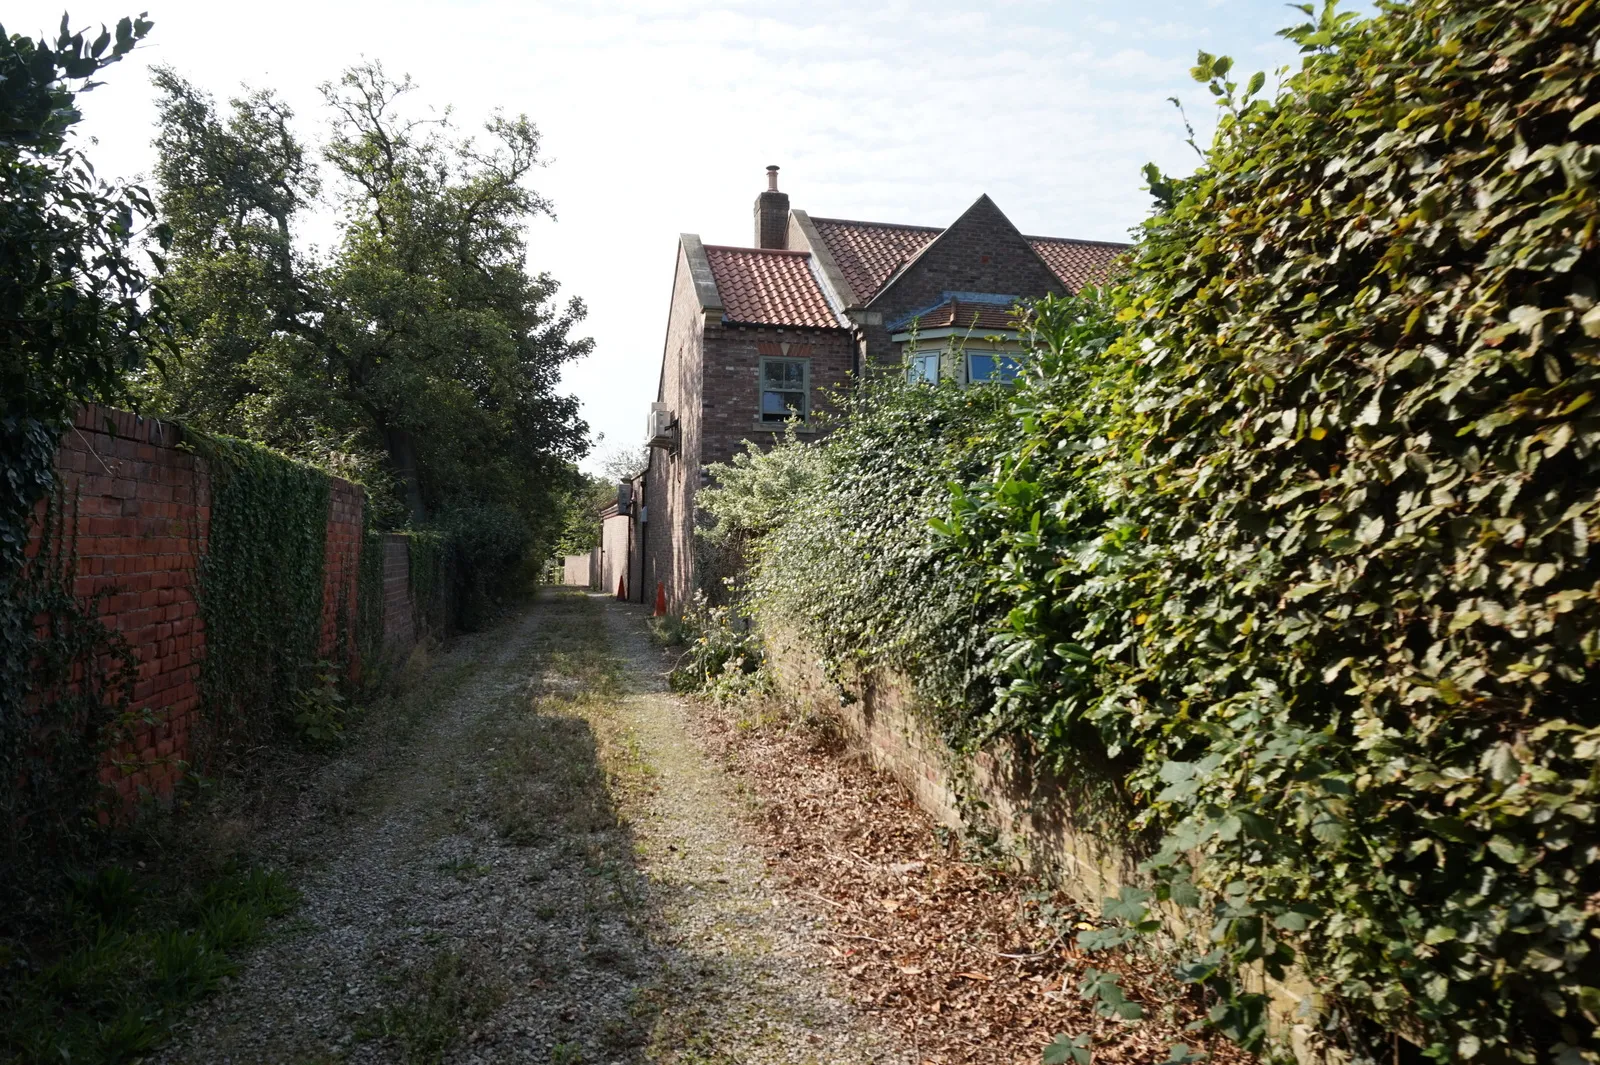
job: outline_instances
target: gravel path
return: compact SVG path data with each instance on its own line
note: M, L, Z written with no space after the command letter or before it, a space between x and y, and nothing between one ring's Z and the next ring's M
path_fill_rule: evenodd
M266 828L254 849L295 869L304 904L278 935L252 956L226 990L198 1009L162 1061L170 1063L531 1062L548 1065L620 1063L900 1063L913 1059L853 1007L822 959L821 926L782 896L744 822L732 782L692 739L686 707L665 689L663 656L648 643L641 611L574 590L546 590L531 610L497 630L462 641L430 671L417 727L379 752L360 744L305 784L296 814Z

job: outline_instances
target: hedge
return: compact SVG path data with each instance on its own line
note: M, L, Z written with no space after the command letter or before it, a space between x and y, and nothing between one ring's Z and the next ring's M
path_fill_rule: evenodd
M910 605L960 592L985 639L945 642L951 656L917 668L961 676L942 709L952 741L1014 731L1059 763L1124 764L1138 824L1164 839L1150 870L1167 900L1197 908L1212 936L1180 972L1214 998L1213 1021L1249 1047L1264 1046L1263 999L1239 989L1241 966L1302 967L1323 991L1322 1031L1359 1060L1393 1056L1392 1033L1405 1033L1435 1059L1600 1062L1600 834L1593 825L1600 782L1600 576L1593 549L1600 532L1596 174L1600 172L1600 9L1587 0L1417 0L1362 21L1326 8L1286 34L1303 46L1304 64L1269 98L1259 75L1240 87L1227 60L1202 55L1194 73L1218 99L1223 122L1197 173L1183 179L1147 172L1158 203L1107 303L1121 333L1105 347L1094 301L1048 301L1035 312L1035 371L1007 402L998 456L977 476L957 473L948 511L919 536L897 531L925 560L905 571L905 554L848 534L850 476L819 484L804 534L862 571L855 588L926 582L864 613L857 593L809 576L835 573L777 531L757 559L769 624L798 625L871 663ZM946 468L951 445L938 436L894 443L907 467ZM830 442L834 465L860 469L870 457Z

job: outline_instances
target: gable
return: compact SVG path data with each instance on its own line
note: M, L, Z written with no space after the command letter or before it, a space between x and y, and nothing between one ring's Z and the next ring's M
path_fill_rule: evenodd
M1062 280L988 196L983 195L952 225L931 241L883 285L867 304L888 314L927 306L940 301L946 293L959 292L1006 293L1018 298L1034 298L1068 291Z

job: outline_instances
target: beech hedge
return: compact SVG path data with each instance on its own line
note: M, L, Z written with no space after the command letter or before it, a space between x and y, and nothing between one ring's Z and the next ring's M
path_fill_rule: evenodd
M1147 172L1158 202L1106 303L1117 322L1110 345L1083 342L1093 301L1047 301L1034 311L1034 369L1008 397L983 470L943 436L879 440L901 457L868 454L846 430L824 446L833 470L945 470L955 486L925 532L849 538L851 476L823 481L793 535L769 534L757 555L757 616L813 634L867 664L918 602L961 602L983 637L924 645L945 658L923 668L959 674L952 740L1010 730L1065 766L1094 746L1125 763L1138 823L1164 835L1150 870L1168 901L1197 908L1211 937L1180 972L1212 995L1214 1022L1250 1047L1264 1045L1263 1002L1234 979L1243 966L1301 967L1321 989L1321 1030L1358 1059L1390 1058L1399 1032L1436 1060L1600 1061L1600 831L1600 673L1600 420L1594 400L1599 374L1600 7L1590 0L1415 0L1361 20L1326 7L1289 32L1305 59L1270 98L1259 75L1240 86L1227 59L1201 55L1194 74L1216 96L1224 118L1198 172L1182 179ZM888 588L876 614L863 596Z

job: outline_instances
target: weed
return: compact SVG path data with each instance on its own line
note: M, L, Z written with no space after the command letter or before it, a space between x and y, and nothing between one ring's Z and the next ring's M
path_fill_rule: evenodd
M392 1043L400 1052L399 1060L409 1065L430 1065L441 1061L460 1035L463 1025L487 1017L505 998L505 990L491 981L475 957L443 949L425 965L409 969L400 982L405 989L401 1001L366 1016L356 1027L357 1038L366 1040L379 1039Z
M166 891L141 886L130 870L110 865L94 873L69 876L49 933L24 948L14 944L0 994L0 1060L112 1064L138 1057L164 1041L172 1023L184 1007L210 992L236 968L230 955L258 941L269 919L289 912L299 897L281 874L259 868L230 871L196 889Z

